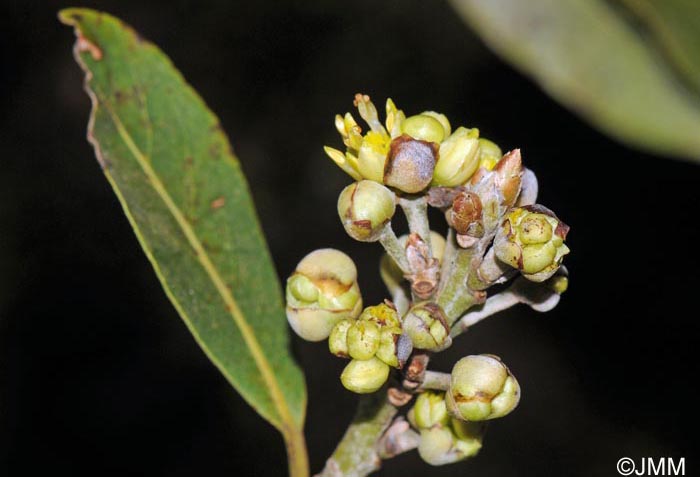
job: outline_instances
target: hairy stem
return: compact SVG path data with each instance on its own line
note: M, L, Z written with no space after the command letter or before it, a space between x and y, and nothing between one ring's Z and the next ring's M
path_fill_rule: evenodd
M407 219L410 232L418 234L428 247L428 253L431 254L431 241L430 228L427 211L427 202L425 196L419 196L415 197L407 196L399 198L399 203Z
M474 253L472 249L466 249L456 248L450 264L446 264L445 275L443 275L438 293L437 303L441 306L447 317L447 320L450 325L466 310L475 302L474 297L467 285L467 281L471 268L472 257Z
M520 296L507 290L486 299L488 300L477 310L470 311L461 317L452 327L450 335L455 337L466 331L470 327L484 319L497 313L523 302Z
M361 396L357 413L331 457L327 461L323 470L315 477L364 477L379 469L381 465L380 450L377 445L384 433L389 427L397 412L397 408L388 402L386 390L382 389L376 393Z

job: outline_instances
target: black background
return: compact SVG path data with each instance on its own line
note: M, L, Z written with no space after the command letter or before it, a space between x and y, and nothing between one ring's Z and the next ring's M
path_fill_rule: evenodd
M543 316L523 307L502 314L473 329L435 362L444 371L461 355L486 352L500 355L520 380L524 396L517 411L491 425L482 453L470 462L430 469L413 452L386 463L381 476L474 475L479 477L528 475L613 476L619 457L686 457L687 476L697 467L695 445L698 394L691 383L698 379L697 246L699 169L694 165L636 152L606 138L549 99L534 84L492 55L443 2L420 1L290 2L130 2L116 1L80 2L118 15L164 49L221 119L247 174L280 277L287 276L301 257L316 247L332 246L347 251L357 262L366 303L376 303L385 297L376 269L380 246L355 243L344 234L335 213L336 197L349 179L322 154L322 144L341 145L333 126L333 114L350 110L354 92L368 92L380 105L389 95L409 114L436 108L457 124L475 126L506 149L522 147L525 163L539 175L542 201L573 227L569 237L571 285L558 308ZM81 87L82 76L71 55L73 32L57 23L55 12L69 2L12 2L0 6L2 60L0 135L0 475L15 476L65 473L69 475L284 475L286 466L281 438L241 400L201 353L162 291L85 139L89 102ZM309 389L308 445L313 469L318 471L341 435L354 410L356 396L343 390L337 378L344 363L330 356L324 346L292 338L293 350L306 372Z

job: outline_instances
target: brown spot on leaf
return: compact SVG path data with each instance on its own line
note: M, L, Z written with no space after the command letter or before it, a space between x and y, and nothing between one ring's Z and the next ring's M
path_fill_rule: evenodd
M225 205L225 198L224 196L220 196L212 201L210 204L210 209L215 210L221 208Z

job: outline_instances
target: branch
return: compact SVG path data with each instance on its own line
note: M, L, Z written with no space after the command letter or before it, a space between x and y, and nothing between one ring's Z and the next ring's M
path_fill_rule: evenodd
M427 245L429 253L432 250L431 245L430 227L427 212L427 202L425 196L412 197L408 196L403 196L399 198L398 202L406 217L410 232L418 234Z
M464 332L470 327L484 319L521 303L529 306L537 312L546 312L551 310L559 303L561 290L557 290L556 282L567 275L567 270L563 265L557 274L543 283L536 283L521 277L517 278L509 288L487 299L480 308L466 313L453 325L450 335L454 338Z
M451 380L451 374L441 372L426 370L423 377L423 381L418 389L420 390L430 389L435 390L446 391L449 389Z
M381 455L386 452L379 445L380 440L389 427L398 410L388 402L385 389L372 394L361 396L356 415L333 454L327 461L323 470L315 477L364 477L377 470L381 467Z

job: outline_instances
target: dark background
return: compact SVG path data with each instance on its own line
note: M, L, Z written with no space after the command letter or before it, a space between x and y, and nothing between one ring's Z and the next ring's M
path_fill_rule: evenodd
M376 269L380 246L354 243L344 234L335 213L336 197L349 179L322 154L322 144L341 145L333 126L333 114L350 110L354 92L367 92L380 104L390 95L409 115L431 108L445 113L455 125L475 126L506 149L522 147L525 163L540 176L541 201L571 225L570 288L557 309L543 316L523 307L490 319L464 336L435 362L444 371L462 355L487 352L500 355L518 377L524 394L516 412L492 424L481 455L469 462L428 469L414 452L386 463L380 475L571 476L614 476L619 457L686 457L687 476L695 470L698 396L691 383L698 378L697 344L698 166L633 151L604 137L548 98L536 86L490 53L443 2L420 1L290 2L130 2L116 1L80 2L118 15L164 49L221 119L244 166L280 276L286 276L302 256L316 247L331 246L348 251L358 263L361 285L368 305L385 297ZM199 350L162 291L84 137L90 103L82 90L82 75L71 56L73 32L56 21L55 11L71 2L4 2L0 8L2 59L0 141L0 475L156 475L179 476L284 475L286 466L281 438L238 397ZM308 442L313 470L319 469L341 435L354 410L356 396L343 390L337 378L344 362L331 357L323 346L292 338L294 352L306 371L309 388Z

